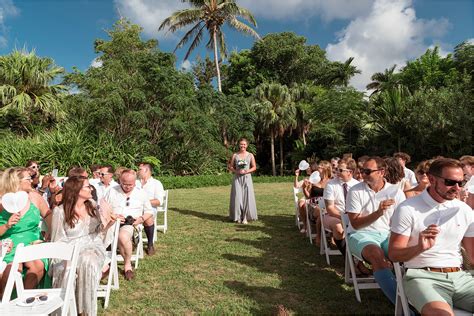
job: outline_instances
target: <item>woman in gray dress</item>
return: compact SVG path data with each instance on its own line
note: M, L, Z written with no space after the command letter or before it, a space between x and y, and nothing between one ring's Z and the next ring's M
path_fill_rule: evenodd
M246 224L251 220L257 220L257 211L251 173L256 170L256 166L255 159L252 153L247 152L248 143L247 139L243 138L239 140L239 152L234 153L229 164L229 170L234 173L231 192L229 214L231 220L235 222Z
M63 190L63 204L55 208L53 212L52 233L52 242L63 242L71 244L79 244L82 246L77 267L76 292L76 300L77 310L79 314L91 316L97 315L97 290L101 277L106 265L106 246L110 243L112 235L108 231L112 232L112 230L108 230L114 223L113 219L104 227L97 207L92 199L91 186L86 178L74 176L69 178L65 183ZM64 266L62 262L54 262L51 269L53 278L53 286L61 286L67 280L64 277Z

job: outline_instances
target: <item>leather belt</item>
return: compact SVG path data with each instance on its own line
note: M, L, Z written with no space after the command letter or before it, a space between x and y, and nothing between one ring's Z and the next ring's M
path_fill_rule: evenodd
M424 267L420 269L423 269L432 272L437 272L446 273L457 272L461 271L461 268L459 267L446 267L442 268L428 267Z

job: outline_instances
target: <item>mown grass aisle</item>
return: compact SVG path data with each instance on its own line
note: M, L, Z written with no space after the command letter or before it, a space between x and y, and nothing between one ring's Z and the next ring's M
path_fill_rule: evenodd
M169 216L169 230L165 235L158 234L157 255L140 261L135 280L127 283L121 276L119 291L113 291L109 308L102 314L240 314L275 314L279 303L294 314L393 313L392 308L379 290L366 290L361 293L363 304L356 301L352 288L345 285L343 279L343 256L332 257L333 267L328 267L323 256L319 256L316 247L311 245L297 230L294 224L294 215L291 191L291 184L278 183L273 184L255 184L259 221L246 225L237 225L228 221L228 207L230 186L170 191Z

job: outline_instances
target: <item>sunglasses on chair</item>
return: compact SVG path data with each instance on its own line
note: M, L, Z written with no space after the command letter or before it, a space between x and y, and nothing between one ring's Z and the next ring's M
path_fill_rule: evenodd
M35 301L44 302L48 300L48 298L47 294L43 293L44 294L39 294L35 296L29 297L24 300L24 303L29 304L31 304L35 302Z

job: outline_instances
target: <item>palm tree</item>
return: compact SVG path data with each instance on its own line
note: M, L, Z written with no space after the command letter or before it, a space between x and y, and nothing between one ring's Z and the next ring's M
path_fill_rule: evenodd
M274 142L276 136L278 136L280 141L280 174L283 175L283 136L287 130L296 126L296 110L291 93L287 86L276 83L261 83L256 89L256 94L255 96L258 102L255 104L258 120L262 122L262 127L270 132L271 142L271 151L272 173L275 177L276 174Z
M334 68L331 75L331 83L337 85L343 85L341 86L347 87L351 78L356 74L360 74L362 72L355 66L351 65L351 64L354 59L354 57L350 57L343 63L338 63L340 62L335 63Z
M17 50L8 55L0 56L0 114L4 115L12 112L17 113L31 123L35 114L40 114L40 118L46 121L50 119L58 119L63 117L65 113L62 108L61 103L61 98L66 90L65 86L51 83L59 76L64 73L64 69L55 65L52 59L48 58L41 58L35 55L34 51L28 52ZM22 128L27 130L26 125Z
M398 76L394 72L397 65L395 63L391 68L387 69L382 73L380 72L374 73L371 77L372 82L367 85L366 88L368 90L374 90L371 95L377 94L382 91L386 90L399 84L400 80L399 81Z
M192 41L184 59L187 59L192 51L198 46L202 39L205 28L209 32L210 38L207 44L208 48L214 47L214 60L216 69L218 89L222 93L218 51L218 46L221 55L227 56L224 35L222 28L225 23L234 29L240 32L246 33L258 39L260 38L256 31L246 24L238 20L237 16L242 18L256 27L257 23L250 11L237 5L235 0L182 0L189 2L194 7L177 11L163 21L159 27L160 31L167 27L170 32L174 32L191 24L194 26L187 32L176 46L175 51L179 48L183 47L187 42Z

